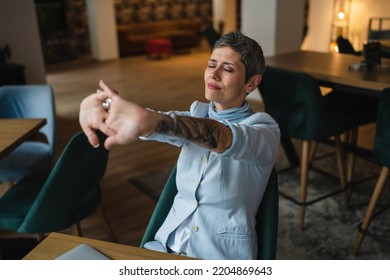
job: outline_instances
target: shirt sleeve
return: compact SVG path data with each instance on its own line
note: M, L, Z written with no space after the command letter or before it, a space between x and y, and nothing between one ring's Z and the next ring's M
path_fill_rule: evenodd
M276 158L279 149L280 139L280 132L277 123L267 113L256 113L242 122L236 123L224 122L230 128L233 137L231 146L226 150L220 154L221 156L228 157L250 164L255 164L266 165L273 164Z

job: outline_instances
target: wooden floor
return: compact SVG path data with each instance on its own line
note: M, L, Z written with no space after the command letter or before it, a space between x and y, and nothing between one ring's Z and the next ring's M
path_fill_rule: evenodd
M194 100L204 100L204 92L203 73L206 66L209 53L205 51L189 54L175 55L167 59L157 60L151 60L144 56L140 56L100 63L87 60L47 67L47 82L53 87L55 94L57 117L57 154L60 154L67 142L73 134L80 130L78 119L79 105L82 99L96 90L100 79L119 91L122 96L143 106L158 110L187 110ZM110 153L108 167L102 183L103 195L103 205L119 243L138 246L155 205L154 201L128 183L127 179L174 163L178 155L179 150L169 145L150 141L146 142L139 140L128 145L113 147ZM85 220L82 225L85 236L104 240L108 238L98 219L94 216Z

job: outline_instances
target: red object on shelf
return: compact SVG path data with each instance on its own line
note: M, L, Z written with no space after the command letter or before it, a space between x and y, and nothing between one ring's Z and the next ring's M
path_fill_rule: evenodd
M172 53L172 44L171 40L159 38L160 39L152 39L147 41L146 44L146 48L147 54L151 57L157 56L155 57L170 56Z

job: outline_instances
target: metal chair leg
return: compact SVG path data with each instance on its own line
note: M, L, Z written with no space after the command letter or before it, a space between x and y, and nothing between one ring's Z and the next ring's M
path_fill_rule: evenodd
M117 242L117 238L116 237L106 214L102 205L100 205L97 210L97 211L103 222L110 241L115 243Z
M117 241L116 237L110 224L106 214L101 204L99 206L96 211L100 218L103 223L107 233L109 241L114 242L116 243ZM83 236L80 222L76 223L71 226L71 231L72 235L80 236L81 237Z
M82 233L81 226L79 222L74 224L71 227L71 234L77 236L81 237L83 236Z
M355 159L356 159L354 151L347 153L347 169L346 173L347 179L347 183L350 187L351 186L353 179L354 170L355 164ZM357 126L352 129L352 130L346 143L352 147L356 147L357 143L358 133L358 128ZM350 198L352 190L350 188L347 190L348 196L348 201L350 201Z

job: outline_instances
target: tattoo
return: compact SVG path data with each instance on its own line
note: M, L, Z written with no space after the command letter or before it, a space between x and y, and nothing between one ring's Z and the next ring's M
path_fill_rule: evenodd
M206 118L198 118L183 116L176 116L172 114L171 116L165 116L160 122L157 128L156 132L168 135L179 137L200 145L208 149L221 152L230 146L231 140L231 133L229 128L217 121Z

